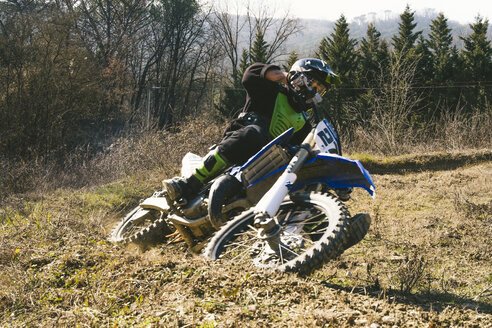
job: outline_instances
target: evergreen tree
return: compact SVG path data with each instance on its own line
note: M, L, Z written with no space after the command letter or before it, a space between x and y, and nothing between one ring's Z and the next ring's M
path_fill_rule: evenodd
M232 86L224 88L224 97L220 105L216 106L216 109L225 117L232 117L236 116L244 104L245 95L245 91L241 83L243 74L247 68L251 63L249 53L244 47L243 49L238 69L236 74L232 76Z
M381 34L375 27L373 23L368 25L366 37L362 39L359 54L360 58L358 72L358 80L361 87L367 88L358 100L358 106L360 109L357 115L359 116L359 120L363 122L369 119L372 115L371 108L373 108L372 103L375 94L378 93L378 88L388 71L389 57L388 44L383 40L381 40Z
M322 39L319 46L317 56L328 63L335 73L339 75L342 82L342 86L334 90L330 90L325 96L329 101L324 102L322 107L325 111L329 109L333 111L335 115L332 119L335 119L339 127L343 128L348 126L349 122L352 118L349 114L347 109L342 105L346 102L351 102L356 98L357 94L353 88L356 84L356 77L358 57L355 47L357 43L356 40L350 37L348 24L343 14L335 23L335 31L328 36ZM326 117L331 116L325 112Z
M444 110L449 111L457 107L458 95L452 87L455 83L455 68L457 64L457 51L456 46L452 46L453 39L451 34L452 30L448 27L447 19L441 12L436 19L432 20L430 27L430 31L427 43L431 56L433 73L428 82L438 87L432 91L431 106L435 107L439 106L441 108L435 108L442 114ZM450 86L450 88L442 88L446 85Z
M452 37L451 30L448 26L447 19L441 12L438 17L431 22L427 45L432 54L432 58L434 71L432 82L436 84L440 84L444 83L452 78L453 74L452 63L453 65L452 55L454 51L452 47Z
M268 54L269 45L265 40L263 32L261 28L258 28L253 45L250 51L243 49L237 74L233 75L232 87L225 88L224 93L224 97L220 105L216 107L223 116L228 117L233 117L237 115L244 103L245 95L245 91L243 88L241 83L242 77L247 67L254 62L269 63L267 58Z
M240 62L239 65L239 77L234 81L234 85L237 87L241 87L241 80L247 67L251 64L250 59L249 52L245 49L243 49Z
M397 35L393 36L392 40L392 44L394 48L394 54L398 57L405 60L409 57L414 46L422 31L414 32L414 30L418 23L414 23L414 12L411 11L407 4L405 11L400 15L401 22L399 24L399 31Z
M394 35L392 39L393 50L392 55L392 68L398 75L398 79L405 77L407 83L405 83L405 90L396 90L397 94L405 95L404 100L415 99L421 90L413 89L408 83L412 84L422 78L419 75L426 73L420 71L427 65L426 61L427 51L425 43L423 38L420 38L422 31L414 31L417 25L414 21L414 13L407 4L404 12L400 16L400 22L398 25L398 34ZM410 117L406 118L415 123L422 118L422 114L413 109ZM425 61L419 64L420 60ZM416 42L420 39L418 45Z
M318 49L318 54L320 58L327 62L330 66L340 77L345 86L349 85L353 86L355 82L357 63L358 58L355 49L357 43L356 39L350 38L349 26L344 15L342 15L335 23L335 31L329 35L331 36L323 38Z
M416 81L421 85L423 85L431 82L433 78L433 65L432 54L428 46L428 42L421 34L414 49L414 56L417 61L416 77Z
M383 74L385 74L385 70L387 67L389 59L389 53L387 44L384 40L380 40L381 34L375 27L373 23L368 25L366 37L362 39L359 51L360 55L359 70L360 75L358 79L360 82L361 86L372 87L375 81Z
M294 63L299 59L296 51L291 51L291 52L287 61L286 65L283 65L284 70L288 72Z
M420 35L411 57L415 59L415 66L414 81L419 86L424 86L432 81L433 75L433 66L432 55L429 49L427 42L424 37ZM434 106L430 106L423 104L422 108L417 112L416 110L412 116L413 123L423 123L431 116L434 111ZM420 88L415 91L422 98L428 98L432 96L432 88Z
M268 55L269 44L265 41L264 34L261 28L258 28L253 45L253 46L250 52L250 57L252 62L256 62L267 63L268 59L267 57Z
M487 88L484 84L492 80L492 48L490 40L487 40L488 20L484 20L478 15L475 23L469 25L473 32L469 36L460 38L464 41L464 47L461 54L465 69L464 74L468 83L476 83L477 87L468 94L468 102L473 105L485 110L487 105L490 110L490 103L487 104L487 100L492 96L492 91L490 87Z
M470 24L470 28L472 29L472 34L466 37L460 37L464 42L464 47L462 51L462 58L464 59L466 66L466 72L468 73L468 77L477 82L490 80L490 75L492 68L491 62L492 54L492 49L490 40L487 39L488 20L484 21L481 17L477 17L475 24Z

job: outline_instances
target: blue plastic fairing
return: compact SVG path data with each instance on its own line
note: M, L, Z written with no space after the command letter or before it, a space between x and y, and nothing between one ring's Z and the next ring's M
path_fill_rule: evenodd
M369 173L358 160L351 160L335 154L320 153L314 158L308 161L297 174L298 178L292 190L301 189L304 185L319 182L326 183L332 189L351 187L360 187L368 191L371 196L375 197L375 186Z

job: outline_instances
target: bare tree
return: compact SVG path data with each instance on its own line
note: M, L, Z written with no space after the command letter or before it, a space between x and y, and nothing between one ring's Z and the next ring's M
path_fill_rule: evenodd
M281 18L274 18L273 15L278 10L274 7L268 7L265 3L255 11L250 9L247 14L249 23L249 25L253 27L250 31L249 41L253 40L257 32L261 30L265 35L268 40L269 45L266 59L270 62L276 59L281 55L287 54L285 52L281 52L282 48L289 37L299 32L301 28L298 20L290 17L288 10ZM254 25L250 23L254 21Z
M142 0L114 1L110 0L80 0L74 8L82 14L80 30L83 38L88 45L93 45L93 50L101 56L105 64L109 65L110 60L116 56L123 56L132 40L132 36L136 35L138 31L145 27L149 22L147 15L151 2Z
M412 89L412 84L415 78L417 62L409 63L398 57L389 64L389 74L381 74L381 78L370 100L370 104L372 115L364 131L367 135L368 140L372 140L373 144L383 153L398 153L402 140L407 141L409 145L416 134L412 127L412 113L416 112L423 98Z
M235 14L230 13L233 9L229 7L228 2L223 9L214 8L214 13L211 22L211 26L220 45L231 64L233 81L234 80L238 79L239 53L239 49L240 35L246 25L247 21L242 18L239 13L239 6L234 7Z
M234 2L235 7L231 8L229 1L226 6L222 7L218 5L214 8L214 13L212 26L227 58L230 62L231 66L233 79L237 78L239 70L240 57L242 53L242 48L246 48L249 54L258 31L262 32L268 44L266 60L270 62L287 53L283 53L282 49L289 37L299 32L301 28L298 20L290 17L289 12L279 18L275 18L275 14L278 13L277 9L264 3L253 8L249 0L244 4L240 1ZM246 11L241 13L239 9L242 3Z

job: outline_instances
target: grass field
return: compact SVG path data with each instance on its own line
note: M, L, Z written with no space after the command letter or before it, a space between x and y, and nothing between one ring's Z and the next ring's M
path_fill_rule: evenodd
M144 174L129 174L114 182L81 188L60 188L44 193L32 193L9 196L0 210L0 326L5 327L274 327L492 327L492 152L480 151L377 158L369 155L355 154L373 174L378 196L374 201L363 190L355 191L347 204L352 214L368 211L374 220L371 229L363 241L310 275L268 273L255 269L238 267L229 262L212 263L198 255L191 254L182 243L158 245L143 253L136 247L121 248L106 241L112 225L133 206L159 186L161 177L176 173L172 167L161 166Z

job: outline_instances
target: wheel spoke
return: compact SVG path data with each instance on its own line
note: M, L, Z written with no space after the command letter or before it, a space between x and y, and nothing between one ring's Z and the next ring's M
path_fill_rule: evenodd
M311 245L312 244L314 244L314 241L305 237L304 238L305 234L301 234L299 235L302 239L302 240L306 242Z
M279 247L280 263L284 264L282 263L284 263L283 256L282 248L282 244L280 242Z
M292 196L291 200L287 200L282 203L274 218L277 223L281 226L279 245L268 246L268 240L263 240L258 235L259 229L253 226L254 211L250 210L242 215L237 217L235 223L227 229L222 231L222 239L216 237L214 242L220 242L222 247L217 248L209 247L210 252L215 250L222 253L225 258L251 263L256 266L267 268L278 268L282 270L296 270L302 266L307 269L316 267L321 261L326 260L328 254L324 254L326 247L319 248L321 253L313 253L310 257L306 257L305 262L299 263L316 245L329 245L337 246L341 242L342 234L337 234L332 238L328 238L328 234L338 231L340 223L347 217L343 204L337 203L331 196L318 192L309 192ZM221 255L215 253L208 253L215 258ZM278 238L279 236L272 236L272 238Z
M228 243L226 247L224 247L228 249L222 254L224 255L228 254L236 250L237 249L242 247L248 249L254 249L250 246L247 244L256 239L256 235L251 233L250 229L245 231L234 234L235 239L233 240L237 240L237 237L245 236L249 237L249 238L245 240L241 240L238 242L232 242ZM230 246L235 246L231 249Z
M296 256L296 257L300 255L301 254L299 254L295 252L289 248L281 244L279 245L281 250L283 248L286 250L290 252Z
M320 213L318 214L313 216L308 219L304 220L303 223L305 224L313 222L318 222L320 217L325 216L325 214L324 213Z
M232 242L227 245L227 248L229 248L229 246L236 246L232 249L229 249L226 253L232 252L234 250L240 247L242 247L253 248L249 246L246 246L249 242L255 239L255 237L254 237L252 238L251 238L239 243L235 242Z
M281 225L285 222L289 222L289 220L292 216L294 212L293 210L289 210L286 215L282 219L278 219L278 224ZM281 213L284 211L282 210L278 212L276 216L277 216L277 218L281 217L280 214Z
M329 227L326 227L315 231L307 232L303 232L303 235L318 235L323 233L327 231Z

